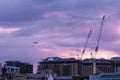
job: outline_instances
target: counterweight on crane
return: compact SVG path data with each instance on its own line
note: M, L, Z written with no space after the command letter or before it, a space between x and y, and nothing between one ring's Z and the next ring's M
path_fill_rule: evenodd
M81 54L81 59L82 61L82 57L85 52L89 39L91 35L91 29L88 34L86 42L83 50Z
M104 15L101 22L100 30L98 31L100 31L98 36L97 45L96 45L94 58L93 65L93 73L94 75L97 71L96 70L96 60L95 60L99 47L101 37L102 33L103 27L105 20L105 15Z

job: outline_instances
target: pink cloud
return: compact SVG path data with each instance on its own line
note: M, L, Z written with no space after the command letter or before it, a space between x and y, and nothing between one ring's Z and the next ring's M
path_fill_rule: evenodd
M113 51L107 50L99 50L96 56L96 58L99 58L97 59L101 58L110 59L112 57L120 57L120 55L117 53ZM92 57L90 53L92 52L86 52L83 57L86 58L91 58Z
M0 27L0 33L9 33L14 32L20 30L20 28L6 28Z
M81 51L69 49L62 49L58 48L60 49L57 53L58 56L66 58L72 57L77 58L81 58ZM113 51L107 50L99 50L99 52L97 54L96 58L102 58L109 59L113 57L120 57L120 55L117 53ZM87 51L86 51L84 55L83 54L82 59L88 58L92 58L91 53L90 55L91 51L89 50ZM79 56L78 57L78 55L79 55Z
M117 28L117 32L120 37L120 23Z

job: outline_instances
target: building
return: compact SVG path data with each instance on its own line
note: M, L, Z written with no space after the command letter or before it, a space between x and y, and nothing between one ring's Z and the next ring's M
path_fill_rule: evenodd
M111 58L111 62L112 60L114 64L114 72L120 72L120 57L115 57Z
M22 80L42 80L42 79L41 75L37 74L22 74L24 75L24 79Z
M5 80L42 80L42 77L38 74L14 74L10 75L10 76L5 78Z
M102 73L94 75L89 75L89 80L120 80L120 73L115 73L117 72L113 73Z
M0 62L0 75L2 72L2 64Z
M45 59L41 62L39 62L38 69L38 74L41 70L45 70L48 69L56 73L57 76L69 76L76 75L80 75L80 62L82 61L77 60L74 58L67 58L53 57L49 57Z
M29 63L18 61L6 61L6 64L4 65L9 66L18 67L20 69L20 73L33 73L33 65Z
M20 72L20 68L19 67L9 66L5 66L6 72L7 73L12 73L19 74Z
M18 67L10 66L6 66L2 67L1 65L1 67L0 80L3 79L3 80L7 80L11 79L13 75L18 74L19 74L20 70Z
M109 60L111 62L111 67L110 65L108 66L113 68L108 68L111 69L112 72L107 73L109 72L107 72L103 73L103 72L99 74L91 75L89 75L89 80L120 80L120 57L114 57ZM108 70L108 69L104 68L107 70ZM111 70L109 70L109 71L110 71Z
M72 77L73 76L59 76L54 79L56 80L73 80Z
M96 59L96 65L97 73L109 73L114 72L114 64L111 60L101 59ZM93 59L84 59L82 62L82 70L81 75L84 76L88 76L93 74Z
M2 77L1 78L2 73L2 64L0 62L0 80Z
M67 58L53 57L49 57L43 60L44 61L39 62L38 68L38 72L46 69L51 70L57 74L57 76L69 76L80 75L78 76L83 77L88 78L90 74L91 76L93 73L93 59L84 59L83 61L77 60L73 58ZM96 59L96 63L97 73L109 73L114 72L115 63L113 61L104 59Z
M1 74L0 76L0 80L41 80L42 78L42 76L38 74L26 73L20 73L20 68L19 67L9 66L4 66L3 68L6 70L4 76L4 78Z

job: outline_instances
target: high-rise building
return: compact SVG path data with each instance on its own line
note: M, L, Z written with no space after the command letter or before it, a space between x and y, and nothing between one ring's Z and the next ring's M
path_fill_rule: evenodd
M53 57L49 57L45 59L41 62L39 62L38 69L38 74L41 70L42 71L46 69L47 69L51 70L57 74L57 76L64 76L79 75L80 73L80 69L79 71L80 67L80 61L75 59L76 58L67 58Z
M112 61L111 60L101 59L96 59L96 65L97 73L109 73L114 72L114 65ZM93 74L93 59L84 59L82 62L81 72L82 70L81 75L84 76L88 76Z
M116 72L120 72L120 57L114 57L110 59L112 60L110 61L113 61L114 65L114 71Z
M19 67L20 71L20 73L33 73L33 65L29 63L18 61L6 61L6 66L8 66Z
M46 69L51 70L57 74L59 76L70 76L79 75L79 76L88 78L88 76L93 74L93 59L84 59L83 61L77 60L74 58L67 58L53 57L49 57L43 60L44 61L39 62L38 69L38 73L41 71ZM96 65L97 73L109 73L114 72L115 64L117 67L117 71L118 69L119 71L120 67L119 65L114 63L112 60L100 59L96 59Z

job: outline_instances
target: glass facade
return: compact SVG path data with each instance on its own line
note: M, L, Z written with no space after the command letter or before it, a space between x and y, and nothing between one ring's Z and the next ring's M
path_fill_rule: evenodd
M33 65L28 63L17 61L6 61L6 66L10 66L19 67L20 69L20 73L33 73Z

